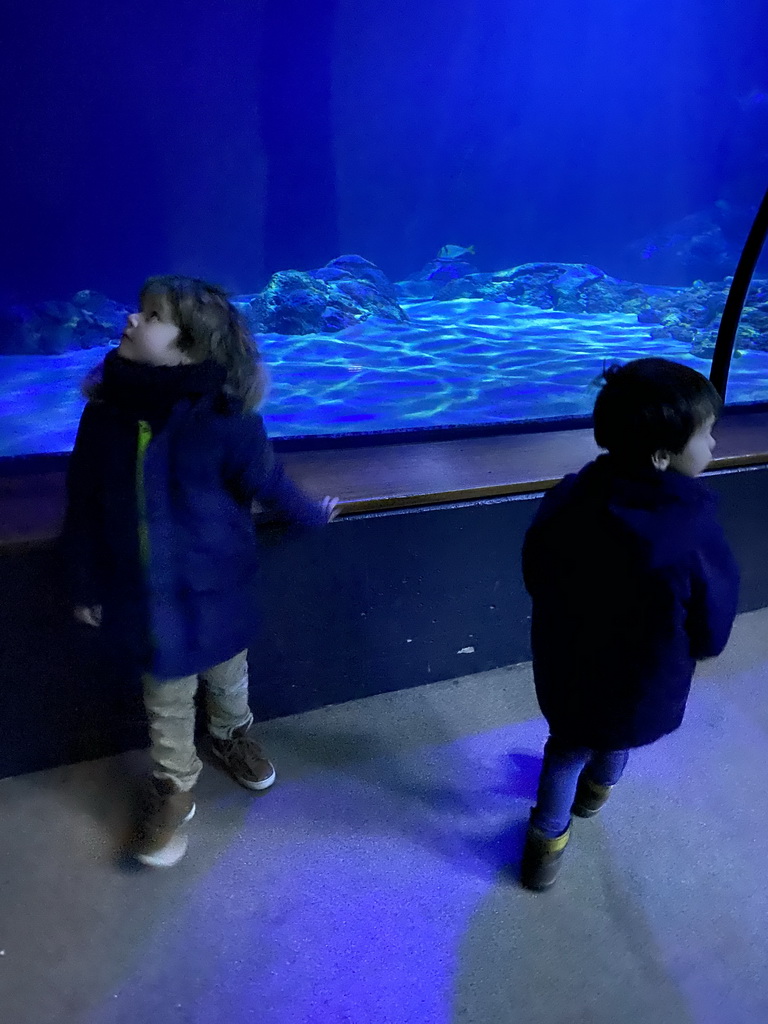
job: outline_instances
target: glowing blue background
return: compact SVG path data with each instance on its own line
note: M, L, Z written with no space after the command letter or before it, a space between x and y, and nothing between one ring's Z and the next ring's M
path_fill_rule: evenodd
M6 105L0 298L7 303L66 299L85 287L130 304L143 277L156 272L187 272L215 280L239 293L254 293L280 268L311 269L345 252L361 253L396 281L416 272L446 243L475 244L480 270L497 270L536 260L593 263L611 275L642 281L626 246L722 199L745 211L759 202L768 180L768 79L763 44L768 35L768 9L762 1L596 0L586 5L421 0L417 14L406 0L311 0L277 3L137 0L129 5L82 0L59 6L34 0L6 12L0 63L0 88L13 100ZM563 329L549 336L550 314L538 316L525 342L519 317L488 332L485 313L468 325L465 303L421 312L403 350L404 331L379 324L357 332L377 384L339 366L365 364L342 339L264 339L276 385L267 414L274 431L295 434L503 420L587 410L582 383L594 374L580 356L585 342L600 366L603 357L628 357L647 348L677 358L681 353L625 326L621 316L602 335L592 321L578 322L560 363L549 358ZM68 449L78 410L73 383L95 353L72 353L62 357L0 357L6 419L0 437L2 453ZM733 398L762 398L763 355L748 354L735 376ZM669 285L691 283L673 258L660 271L648 264L646 280ZM514 338L513 357L502 369L496 355L506 336ZM475 368L478 331L495 356ZM438 324L431 340L417 330L424 316ZM748 224L743 212L732 233L740 242ZM397 356L380 366L391 343ZM537 394L514 382L522 374Z

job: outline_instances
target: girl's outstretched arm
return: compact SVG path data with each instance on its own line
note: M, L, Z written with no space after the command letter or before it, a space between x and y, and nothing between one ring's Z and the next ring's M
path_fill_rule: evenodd
M239 501L246 503L256 501L267 511L288 522L309 527L324 525L336 517L338 499L327 497L322 501L315 501L286 476L282 462L277 458L265 430L261 416L250 414L233 419L232 439L227 453L226 472L228 485Z

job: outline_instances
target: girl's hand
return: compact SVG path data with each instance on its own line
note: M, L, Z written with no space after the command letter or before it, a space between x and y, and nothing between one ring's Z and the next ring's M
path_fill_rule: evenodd
M322 507L326 517L326 521L329 523L333 521L337 518L339 510L339 498L326 496L322 501Z
M77 606L74 610L74 616L76 620L82 624L88 625L97 629L101 624L102 616L102 606Z

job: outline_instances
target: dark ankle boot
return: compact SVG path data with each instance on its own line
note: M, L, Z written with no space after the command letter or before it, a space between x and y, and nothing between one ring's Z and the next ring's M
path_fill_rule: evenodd
M613 787L596 783L583 773L579 778L576 794L571 814L584 818L588 818L597 814L607 800Z
M521 869L521 883L525 888L535 891L542 891L551 887L556 880L566 846L570 837L570 826L561 836L554 838L547 837L535 826L529 823L523 854Z

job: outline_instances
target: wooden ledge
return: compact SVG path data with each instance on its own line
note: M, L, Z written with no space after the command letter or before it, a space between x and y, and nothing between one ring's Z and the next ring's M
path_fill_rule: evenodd
M482 499L543 491L596 456L598 452L589 428L532 434L504 435L468 439L284 453L282 457L291 476L310 493L319 497L328 494L340 496L343 515ZM16 546L52 541L59 533L64 505L64 471L57 470L0 477L0 544ZM712 470L768 464L768 413L744 412L725 417L716 428L718 444Z
M506 435L427 443L285 454L284 458L290 473L313 494L339 494L345 514L367 512L544 491L600 454L589 428L532 434ZM725 417L715 430L718 446L710 471L768 463L768 413L746 413Z

